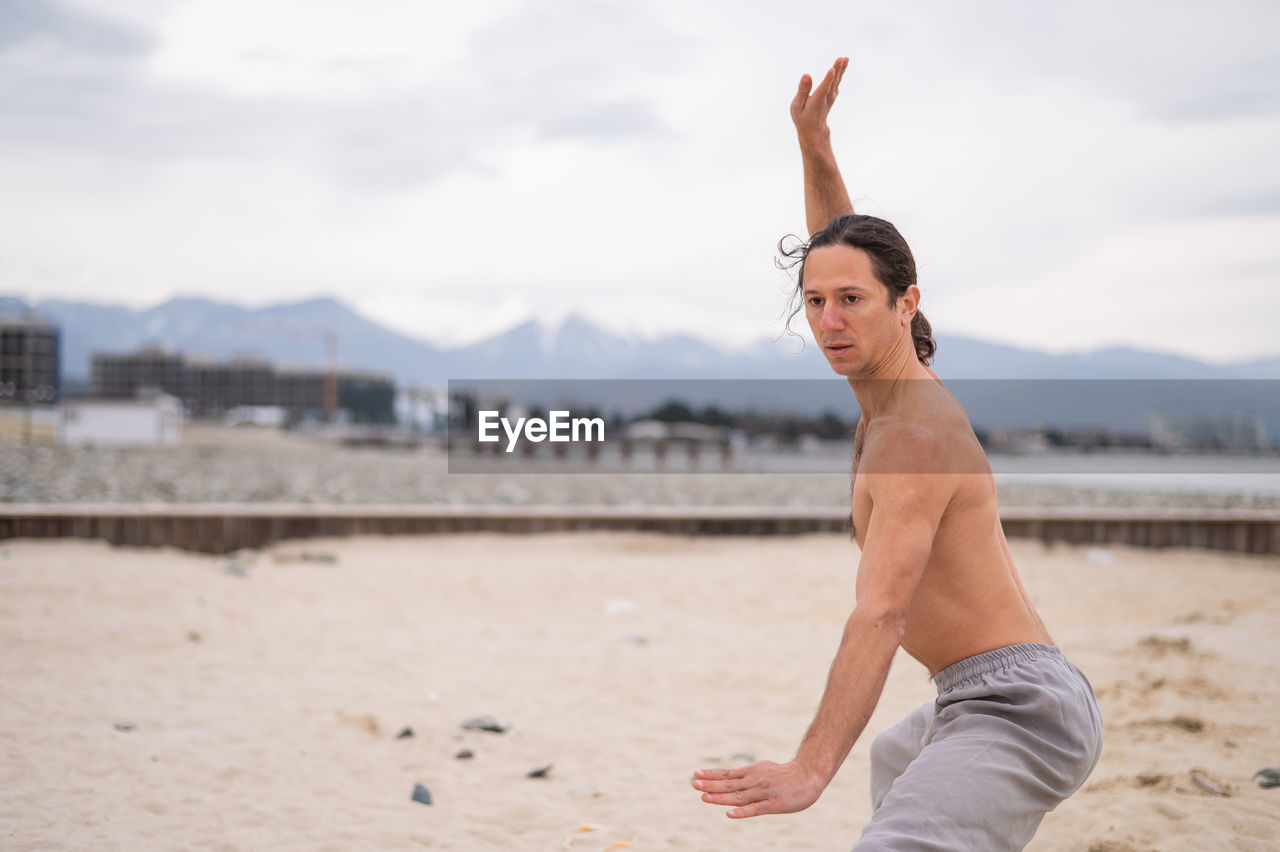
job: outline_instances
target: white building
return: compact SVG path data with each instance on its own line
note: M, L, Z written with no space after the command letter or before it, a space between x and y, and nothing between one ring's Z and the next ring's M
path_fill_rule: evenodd
M177 397L157 391L141 392L138 400L77 399L62 402L59 420L59 442L65 444L126 445L170 445L179 443L184 416L182 405Z

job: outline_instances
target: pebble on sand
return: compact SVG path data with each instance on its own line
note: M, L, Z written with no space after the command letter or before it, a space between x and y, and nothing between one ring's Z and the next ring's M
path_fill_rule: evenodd
M412 794L412 800L427 805L432 805L432 800L431 795L425 786L420 783L416 784Z
M406 727L397 735L396 739L401 739L410 738L414 736L413 730L409 727Z
M1257 780L1261 777L1258 783L1260 787L1267 789L1280 787L1280 768L1263 768L1253 775L1253 780Z
M462 729L483 731L501 734L507 730L507 726L500 725L494 717L488 716L473 717L461 723Z
M554 764L548 764L548 765L534 769L527 773L527 777L532 778L547 778Z

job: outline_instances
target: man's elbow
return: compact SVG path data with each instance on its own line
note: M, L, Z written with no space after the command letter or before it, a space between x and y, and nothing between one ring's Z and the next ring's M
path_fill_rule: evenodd
M908 603L887 599L861 601L857 604L846 625L845 632L847 637L852 633L858 633L864 638L868 635L882 638L886 641L892 641L895 646L900 645L906 631L908 608Z

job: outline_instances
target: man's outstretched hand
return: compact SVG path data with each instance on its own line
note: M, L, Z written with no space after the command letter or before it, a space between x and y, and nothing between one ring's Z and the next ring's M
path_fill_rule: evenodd
M702 801L712 804L733 806L725 814L730 818L738 819L766 814L794 813L803 810L816 802L826 785L825 780L794 762L779 764L767 761L762 761L735 769L697 770L692 786L703 792Z
M812 141L823 141L830 136L826 118L838 94L839 84L850 61L846 56L836 60L816 89L812 89L812 78L807 74L803 75L790 108L791 116L802 144Z

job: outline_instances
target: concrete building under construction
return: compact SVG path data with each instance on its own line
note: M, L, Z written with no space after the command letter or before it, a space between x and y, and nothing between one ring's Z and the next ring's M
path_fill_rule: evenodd
M58 329L38 318L0 314L0 404L51 404L57 402L60 396L59 335Z
M159 349L146 349L138 352L118 354L96 353L92 356L90 388L92 396L110 399L133 398L142 388L156 388L179 398L191 417L220 417L239 406L278 406L287 410L292 420L320 417L332 418L338 411L358 423L394 423L394 382L386 375L349 371L323 371L280 368L265 360L237 359L225 362L209 361Z

